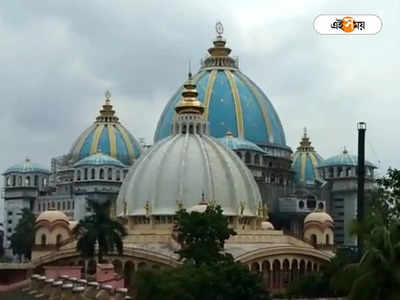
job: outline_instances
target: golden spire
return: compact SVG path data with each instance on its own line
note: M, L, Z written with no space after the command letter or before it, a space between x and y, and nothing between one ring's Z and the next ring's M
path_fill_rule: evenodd
M206 58L202 64L202 67L205 68L220 67L237 68L237 61L228 55L231 53L231 49L226 47L226 41L222 35L224 31L223 26L221 22L217 22L215 27L217 34L216 38L213 42L214 46L208 49L210 56Z
M304 127L304 132L302 140L300 141L300 145L297 149L297 151L305 152L314 151L314 149L311 145L311 143L309 137L307 135L307 129L308 128Z
M105 93L105 103L100 111L100 115L96 118L96 122L110 122L117 123L119 119L115 115L115 110L113 110L113 106L112 106L110 98L111 98L111 94L110 91L107 90Z
M176 105L175 110L178 114L191 113L197 114L201 114L204 112L204 108L203 104L199 101L197 99L198 94L196 89L196 85L192 79L192 75L189 71L188 79L185 83L180 102Z

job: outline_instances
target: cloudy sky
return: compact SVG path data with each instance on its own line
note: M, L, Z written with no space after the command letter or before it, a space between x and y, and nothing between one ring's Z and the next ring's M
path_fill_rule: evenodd
M2 1L0 8L0 93L1 100L0 119L1 171L27 157L49 167L51 157L67 153L75 139L93 122L104 100L104 91L110 88L115 107L122 123L137 137L143 137L148 143L152 142L157 121L165 104L186 77L188 61L192 61L193 69L198 69L199 63L215 36L215 22L221 20L225 28L224 35L233 51L232 55L240 57L240 69L260 86L273 103L281 119L289 145L295 150L305 125L317 151L325 158L339 153L345 145L354 154L357 150L356 121L367 121L367 158L380 166L381 174L390 166L400 168L399 141L399 121L400 49L399 18L400 6L396 0L378 1L164 1L134 1L130 0L96 1L28 1ZM346 14L371 13L379 15L383 21L383 28L379 34L371 36L321 36L313 30L312 22L316 16L323 13L342 13Z

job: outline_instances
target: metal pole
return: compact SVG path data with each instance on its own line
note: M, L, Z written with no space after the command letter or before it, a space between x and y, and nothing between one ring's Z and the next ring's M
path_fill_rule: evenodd
M360 224L363 223L364 217L364 203L365 193L364 189L365 177L365 142L366 122L360 122L357 124L358 130L358 152L357 187L357 220ZM361 233L359 233L358 238L358 247L360 254L363 252L363 239Z

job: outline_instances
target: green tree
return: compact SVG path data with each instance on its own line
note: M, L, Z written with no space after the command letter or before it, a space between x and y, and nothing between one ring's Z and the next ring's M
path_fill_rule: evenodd
M393 224L387 226L379 225L372 229L365 241L366 243L366 249L364 254L359 263L353 264L347 266L333 278L332 284L335 286L344 286L349 285L350 292L347 299L351 300L356 299L376 300L385 299L400 299L400 224Z
M208 206L204 213L194 212L189 213L182 209L177 214L177 223L175 229L182 248L177 252L183 262L182 266L175 268L167 268L159 270L139 270L136 280L137 299L142 300L179 300L240 300L244 299L255 300L270 299L268 293L263 289L259 275L250 271L243 265L235 261L231 255L224 252L225 241L232 235L236 234L229 226L228 218L223 215L221 206Z
M328 263L321 265L319 272L314 272L301 277L291 283L287 290L286 295L292 297L318 298L319 297L340 297L348 295L351 286L347 285L335 286L331 284L331 278L346 266L357 261L357 254L347 249L339 249L337 252L335 257Z
M202 213L195 211L189 213L185 210L178 211L176 216L177 220L175 230L178 234L178 240L182 247L177 253L179 254L181 259L191 260L196 264L203 264L201 263L211 264L225 259L231 255L223 253L225 241L232 235L236 235L236 232L229 227L228 217L223 216L221 206L207 206L206 210Z
M367 212L365 220L362 224L357 224L353 229L356 234L361 232L364 239L365 246L365 250L359 262L345 267L332 278L332 286L337 287L348 287L349 291L349 295L348 299L364 299L368 300L387 299L400 299L400 185L400 171L395 169L389 169L387 175L382 178L377 180L377 188L368 200L367 204Z
M123 243L122 239L126 235L126 231L123 225L110 217L110 210L111 202L107 201L103 203L92 201L88 201L89 209L94 213L79 221L79 222L72 232L78 237L77 250L85 257L94 257L96 245L98 245L98 261L103 263L103 257L109 253L113 252L115 249L121 256L123 252Z
M22 214L21 218L15 228L15 232L11 235L10 240L10 246L13 252L13 254L18 256L20 261L25 257L30 260L31 258L32 247L34 243L34 229L36 218L34 214L27 208L22 209Z

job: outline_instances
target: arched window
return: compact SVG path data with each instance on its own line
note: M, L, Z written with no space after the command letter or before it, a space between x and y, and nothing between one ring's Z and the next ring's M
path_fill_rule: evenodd
M99 173L99 177L100 179L104 179L104 169L101 168Z
M312 234L311 237L311 244L315 247L317 244L317 236L314 234Z
M30 176L26 176L25 179L25 186L30 186L31 184L31 180Z
M193 126L191 123L189 126L189 133L192 134L194 133Z
M81 179L81 170L77 170L77 180L80 181Z
M12 177L12 186L15 186L16 184L16 177L14 174Z
M247 164L251 163L251 156L249 152L246 152L245 155L245 163L247 163Z
M41 211L41 205L42 204L38 203L38 211Z
M333 169L331 166L328 170L328 177L333 177Z
M254 163L257 165L261 164L260 163L260 156L259 155L255 155L254 159Z
M116 173L116 180L119 181L121 180L120 170L117 170Z
M84 170L84 180L87 180L88 178L88 170L86 167Z
M330 243L330 239L329 234L326 234L326 245L329 245Z
M112 180L112 168L108 168L108 180Z
M60 234L59 233L56 237L56 245L58 248L61 244L62 239L62 235Z
M21 186L22 184L22 177L20 176L18 176L18 185Z
M57 201L57 210L60 210L60 206L61 206L59 201L58 203Z
M34 178L34 186L38 186L39 179L38 175L35 175Z
M95 169L91 169L91 179L95 179Z
M51 204L51 205L54 210L55 206L55 204L54 200Z
M62 203L62 209L65 210L66 209L66 205L65 201L63 202Z
M47 210L50 210L50 202L48 202L47 205Z
M275 183L275 176L276 175L272 174L270 176L270 183Z
M41 246L45 246L47 242L47 238L45 234L42 234L41 237Z
M6 186L10 186L11 184L11 178L8 176L6 179Z

